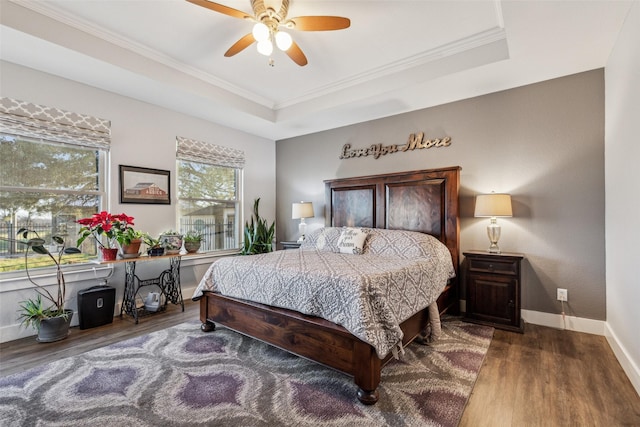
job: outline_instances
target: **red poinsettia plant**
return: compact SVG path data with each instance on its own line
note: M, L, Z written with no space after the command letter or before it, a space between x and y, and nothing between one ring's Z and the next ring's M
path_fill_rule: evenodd
M134 218L123 214L111 214L105 211L94 214L90 217L77 220L76 222L82 225L79 231L80 236L77 241L77 246L80 246L85 239L90 236L94 237L100 246L104 248L113 248L116 241L129 234L133 231Z

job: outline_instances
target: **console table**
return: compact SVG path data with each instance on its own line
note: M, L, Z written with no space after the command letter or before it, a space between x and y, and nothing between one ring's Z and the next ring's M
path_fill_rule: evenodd
M172 255L152 256L142 256L134 258L122 259L110 261L100 261L101 264L108 264L125 263L125 285L123 299L120 312L121 318L124 313L132 316L137 324L140 316L156 312L149 312L143 307L137 307L136 298L142 287L155 285L160 289L161 301L164 295L164 303L161 304L158 311L162 311L166 309L168 302L181 305L184 312L184 303L182 295L180 280L180 266L182 254L170 254ZM147 279L140 279L136 274L135 270L138 262L160 261L161 260L169 260L169 268L161 272L158 277Z

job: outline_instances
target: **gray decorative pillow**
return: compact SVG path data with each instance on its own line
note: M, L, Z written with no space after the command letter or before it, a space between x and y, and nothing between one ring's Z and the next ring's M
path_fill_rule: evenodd
M368 235L368 233L366 229L348 227L342 228L342 231L338 243L338 248L340 253L351 254L362 254L365 241Z
M316 250L326 252L339 252L337 244L342 229L337 227L323 227L312 231L312 232L307 235L301 246L302 249L311 250Z

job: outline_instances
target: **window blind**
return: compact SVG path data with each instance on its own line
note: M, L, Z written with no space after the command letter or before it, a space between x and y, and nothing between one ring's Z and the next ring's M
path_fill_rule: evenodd
M0 132L22 137L36 138L79 146L96 148L104 150L109 150L111 139L110 121L86 115L35 104L6 97L0 97Z
M236 168L240 169L244 167L245 161L245 156L244 151L228 147L221 146L205 142L182 137L177 137L177 159L204 163L219 166Z

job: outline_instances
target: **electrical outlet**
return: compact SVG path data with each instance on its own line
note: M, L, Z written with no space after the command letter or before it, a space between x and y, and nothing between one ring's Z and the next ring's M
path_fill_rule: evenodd
M568 301L568 296L567 289L559 288L557 288L557 300L562 301Z

